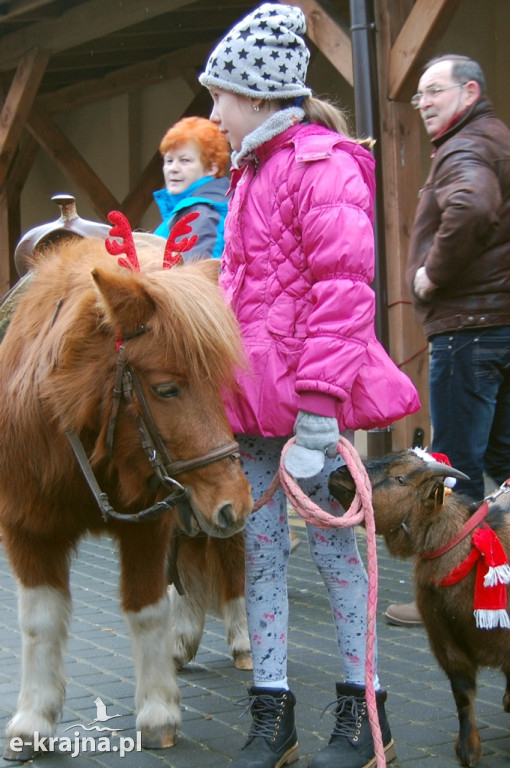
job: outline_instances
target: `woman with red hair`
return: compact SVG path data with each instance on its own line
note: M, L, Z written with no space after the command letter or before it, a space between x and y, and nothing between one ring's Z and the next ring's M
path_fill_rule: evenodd
M220 258L224 243L223 237L224 221L227 211L227 194L230 180L226 177L230 154L227 141L216 125L207 119L199 117L188 117L180 120L164 135L159 148L163 158L163 172L165 188L153 193L164 222L154 232L158 235L167 238L172 227L186 214L197 212L200 216L188 224L192 229L190 236L197 235L198 239L193 248L186 253L186 258Z

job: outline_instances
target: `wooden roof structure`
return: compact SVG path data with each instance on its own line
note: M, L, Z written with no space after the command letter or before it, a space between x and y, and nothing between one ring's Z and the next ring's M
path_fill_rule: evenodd
M220 3L198 0L0 0L0 291L5 292L15 279L11 254L20 235L20 198L39 149L48 155L76 185L103 222L111 209L124 210L134 228L152 201L152 192L160 185L161 161L158 151L120 201L60 127L54 117L93 101L140 89L167 78L183 78L194 95L182 114L209 114L209 94L198 84L197 77L214 45L233 24L260 3L237 0ZM409 374L421 392L423 411L395 426L393 440L395 448L409 446L416 426L428 430L426 343L407 299L403 278L409 235L422 176L420 152L416 140L420 119L408 104L424 61L434 53L435 43L455 13L461 0L288 0L302 9L307 17L307 34L314 53L323 55L350 86L368 73L368 87L376 97L373 128L379 158L379 274L378 301L383 310L384 340L394 360ZM367 61L372 44L376 62ZM361 105L367 94L355 94ZM369 15L359 21L357 13Z

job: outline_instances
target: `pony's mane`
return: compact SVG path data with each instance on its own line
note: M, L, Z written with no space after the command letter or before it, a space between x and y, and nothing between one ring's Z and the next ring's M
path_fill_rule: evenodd
M158 310L150 322L150 330L165 357L174 361L178 368L187 370L190 380L197 381L204 377L217 385L233 383L234 367L242 362L242 352L238 327L233 314L224 301L217 286L204 272L200 262L165 269L158 269L145 274L147 289Z
M97 270L128 287L135 294L148 296L154 311L147 322L148 332L125 343L126 355L134 367L150 369L156 364L186 376L191 384L205 380L219 387L232 386L235 366L242 361L241 343L235 318L221 296L210 269L203 261L162 270L162 253L151 245L137 248L142 270L135 273L117 264L117 259L106 252L103 241L86 239L66 242L43 254L34 271L33 283L23 298L7 332L15 342L0 352L10 360L12 386L26 390L25 398L30 398L34 392L32 382L36 379L39 396L50 402L64 424L69 419L74 430L89 425L90 415L98 400L106 406L111 401L112 379L117 357L115 342L116 331L126 334L137 329L132 327L117 328L115 312L94 281L93 272Z

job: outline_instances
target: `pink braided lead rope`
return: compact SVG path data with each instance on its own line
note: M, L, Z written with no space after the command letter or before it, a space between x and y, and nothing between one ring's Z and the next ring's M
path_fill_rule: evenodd
M372 490L366 470L356 449L343 436L339 439L337 450L344 460L355 484L356 492L352 504L342 517L335 517L316 505L303 492L284 467L284 458L288 448L296 441L294 436L285 444L281 455L279 475L274 478L270 486L255 506L254 510L258 509L271 498L280 483L287 498L294 509L304 520L320 528L342 527L359 525L364 521L366 530L367 546L368 597L365 678L367 707L374 744L377 768L382 768L387 765L378 717L373 675L377 598L378 575L374 516L372 504Z

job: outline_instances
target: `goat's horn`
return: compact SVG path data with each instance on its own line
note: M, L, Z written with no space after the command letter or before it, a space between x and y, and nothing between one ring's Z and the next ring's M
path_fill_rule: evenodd
M430 461L426 463L425 471L431 472L431 475L443 477L453 477L458 479L469 480L469 476L453 467L440 462Z

